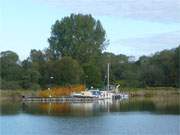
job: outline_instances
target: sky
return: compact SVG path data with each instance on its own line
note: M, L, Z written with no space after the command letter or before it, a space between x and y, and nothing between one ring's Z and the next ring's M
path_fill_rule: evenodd
M0 51L11 50L17 52L21 60L22 60L28 57L31 49L38 49L42 50L48 47L47 39L50 37L51 27L57 19L61 21L62 17L68 16L72 13L92 14L93 18L100 20L106 32L106 36L109 41L109 45L106 51L112 52L116 54L125 54L125 55L138 57L144 55L151 55L156 52L161 50L174 48L180 45L180 0L0 0Z

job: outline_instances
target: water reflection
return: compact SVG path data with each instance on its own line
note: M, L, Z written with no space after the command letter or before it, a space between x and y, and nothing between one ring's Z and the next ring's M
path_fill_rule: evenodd
M35 115L52 115L57 116L55 115L62 116L95 116L102 115L107 112L140 112L144 111L159 114L180 114L180 104L179 99L178 97L174 97L172 98L152 98L154 99L146 98L131 98L128 100L121 100L113 101L109 100L101 101L86 103L24 103L16 102L18 103L6 102L2 102L0 103L1 109L1 115L12 115L21 113L25 113Z
M61 115L66 116L64 115L71 116L91 116L98 115L102 112L107 112L110 110L110 106L114 103L111 101L107 100L105 101L101 101L85 103L24 103L23 105L24 107L23 112L32 114L36 114L43 115L41 114L48 115Z
M11 115L20 113L21 111L22 106L20 102L6 101L0 101L0 114L5 115Z

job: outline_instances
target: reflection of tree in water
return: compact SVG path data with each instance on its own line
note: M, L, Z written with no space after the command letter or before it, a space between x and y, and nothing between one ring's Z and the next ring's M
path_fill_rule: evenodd
M20 102L6 101L0 101L0 115L13 115L17 114L21 112L21 106Z
M49 114L50 114L53 113L51 114L56 113L65 113L70 111L70 108L68 104L66 103L62 104L52 103L49 103L45 104L39 104L39 106L38 106L41 110L45 111Z
M116 104L116 107L111 107L112 111L120 112L139 111L145 111L154 113L167 114L180 114L180 104L178 95L173 97L162 97L144 98L134 98L127 100L123 102L119 102L119 104Z
M179 109L178 109L180 104L178 102L170 100L165 99L163 100L159 100L148 98L131 98L133 99L118 101L120 100L111 102L111 100L107 101L101 101L89 103L51 103L29 104L29 109L25 111L28 113L38 114L55 115L61 115L80 116L86 116L101 115L105 112L140 112L145 111L154 113L171 114L180 114Z
M37 115L46 115L73 116L99 116L105 114L103 113L112 112L140 112L144 111L149 112L161 114L180 114L180 105L179 98L178 96L175 96L171 97L163 97L143 98L130 98L129 100L125 100L119 101L120 100L114 101L108 100L95 102L83 103L30 103L10 102L2 102L0 103L1 111L1 115L10 115L22 113L22 112Z
M153 100L156 106L157 113L161 113L172 114L180 114L180 99L179 95L173 95L168 97L167 95L166 97L154 98Z
M99 109L97 108L96 104L92 103L30 103L25 105L29 106L28 107L25 111L26 113L37 114L54 115L62 115L79 116L90 116L95 115L97 114Z
M106 112L110 111L110 106L113 104L112 101L108 100L109 101L99 101L95 102L77 103L27 103L23 105L25 110L24 111L25 113L29 113L39 115L62 115L79 116L87 116L102 115L102 112Z
M117 103L112 105L111 107L111 111L116 112L124 112L139 111L153 111L155 110L155 106L153 102L151 101L142 100L136 99L132 99L124 101L118 103L117 105Z

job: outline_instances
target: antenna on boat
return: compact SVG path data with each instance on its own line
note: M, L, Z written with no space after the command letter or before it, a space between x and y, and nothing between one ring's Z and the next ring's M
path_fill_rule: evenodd
M110 63L108 63L107 66L107 91L109 91L109 69Z

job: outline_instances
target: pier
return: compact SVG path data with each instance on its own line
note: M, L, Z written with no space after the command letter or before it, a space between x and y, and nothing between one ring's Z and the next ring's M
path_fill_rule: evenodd
M110 99L115 100L119 99L128 98L128 95L122 94L116 94L111 97L113 98L106 98L90 97L74 97L70 96L54 97L42 97L30 96L26 96L28 97L24 96L22 97L22 101L27 102L25 101L30 102L90 102L99 100L103 100Z
M87 102L92 101L90 102L94 101L99 100L98 98L86 97L24 97L23 96L22 101L33 102Z

